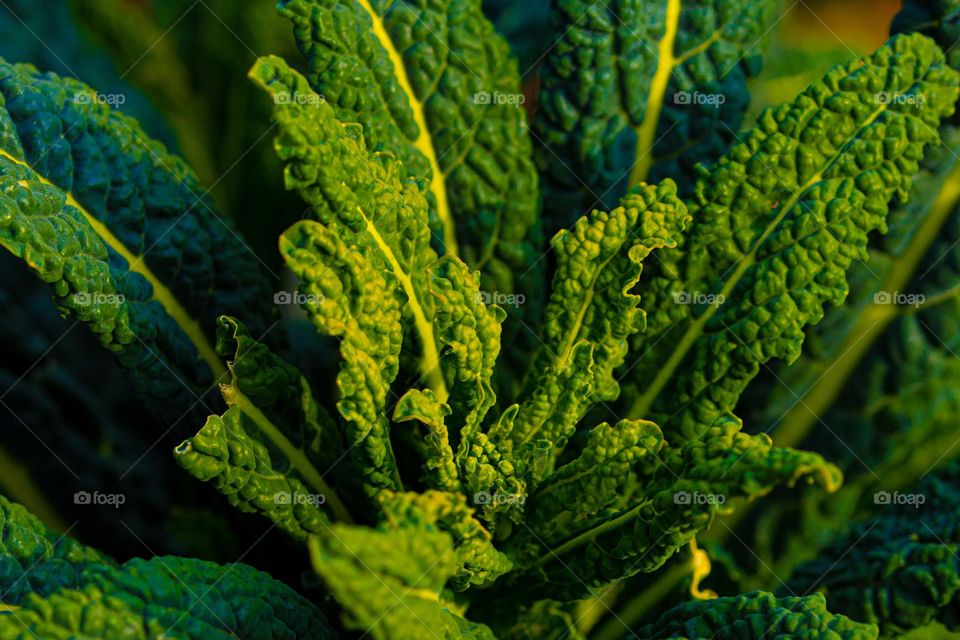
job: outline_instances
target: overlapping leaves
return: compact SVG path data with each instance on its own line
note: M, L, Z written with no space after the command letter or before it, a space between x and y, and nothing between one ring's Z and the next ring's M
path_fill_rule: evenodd
M279 3L281 13L292 21L297 44L307 60L309 87L330 102L339 121L360 123L370 148L392 152L412 178L422 181L430 203L431 227L447 254L460 255L471 266L484 271L486 289L504 292L536 290L535 278L524 278L539 256L538 190L517 70L506 45L483 15L480 0L454 0L450 2L387 2L380 0L285 0Z
M829 594L832 610L878 625L885 636L892 636L926 626L936 620L955 632L960 626L955 611L957 599L960 595L960 560L957 556L960 537L955 515L960 502L960 467L954 462L928 477L911 492L897 493L902 498L881 498L871 517L852 526L821 551L819 557L799 567L789 582L791 588L808 592L816 590Z
M0 172L4 184L0 218L0 243L52 286L58 308L84 322L118 357L137 389L156 401L155 407L175 421L224 373L210 340L218 312L242 313L257 332L266 330L269 294L256 261L202 193L190 169L156 143L146 138L136 123L104 104L95 91L80 82L37 72L34 68L1 62L0 67Z
M682 247L655 266L642 305L649 317L648 330L635 339L633 348L648 353L631 372L640 391L628 413L663 421L663 427L693 438L726 411L732 410L741 392L765 362L776 357L790 362L799 355L804 326L821 321L825 304L840 305L847 293L846 272L856 260L865 260L868 234L876 230L885 231L888 208L895 197L905 201L925 147L937 143L939 120L952 113L957 96L957 73L942 63L942 53L932 41L916 34L897 36L867 60L832 70L823 81L813 84L791 104L765 110L754 130L698 182L693 208L694 221ZM924 96L924 109L901 99L888 102L881 96Z
M722 0L659 0L651 3L632 0L598 3L587 0L562 0L553 4L550 47L544 59L539 109L534 125L537 161L543 176L548 213L560 219L550 221L561 228L590 208L616 203L627 187L643 182L653 172L656 179L671 177L677 180L683 193L691 192L694 162L712 162L724 152L738 130L750 99L745 81L758 71L764 37L775 19L775 2L764 0L747 4Z
M572 626L564 606L636 573L653 571L710 525L722 506L805 478L834 491L840 471L817 454L775 447L768 437L746 435L732 412L745 386L768 360L796 358L806 328L847 295L847 270L866 255L868 234L885 229L890 202L905 199L920 160L957 100L958 80L935 44L919 35L897 37L867 60L834 70L788 105L768 110L740 145L680 189L694 194L685 206L673 181L645 184L649 161L638 163L633 189L614 207L591 212L552 240L556 272L537 351L515 403L497 403L495 377L507 315L486 296L488 283L510 291L535 260L536 190L521 111L502 96L517 96L515 72L474 0L448 3L288 0L280 4L309 63L305 77L274 56L258 60L250 77L271 98L285 185L310 205L305 218L282 234L279 252L300 283L299 299L312 325L339 345L335 417L322 409L303 375L258 339L267 328L263 287L212 217L191 213L206 206L186 169L131 133L129 123L101 105L66 98L74 84L0 64L0 196L0 242L53 285L60 307L78 315L119 354L143 388L164 401L181 392L146 385L158 363L199 392L216 380L228 408L175 450L183 467L224 494L240 510L262 514L311 551L315 573L343 607L343 626L378 637L493 637L489 627L504 627L506 637L530 635L531 611L543 612L557 629ZM15 582L28 556L60 569L8 603L10 632L118 634L121 626L150 634L183 623L189 636L250 635L253 623L279 637L324 636L328 626L312 606L253 571L164 558L120 565L80 548L61 558L46 534L1 556ZM597 64L637 64L644 73L620 77L641 152L671 117L662 103L674 76L694 89L721 84L720 64L738 60L766 18L766 2L735 15L732 3L706 3L695 16L668 0L650 21L662 47L651 57L621 32L614 46L638 57L599 55ZM651 635L790 631L868 638L874 630L828 614L819 598L779 601L765 593L675 610ZM632 417L611 423L586 419L596 407L618 409L623 375ZM624 3L581 19L636 18ZM552 68L558 79L573 56L567 41ZM350 480L331 485L326 474L342 463ZM628 119L590 113L615 129ZM207 337L217 322L220 332L215 350ZM65 622L50 611L79 611ZM743 84L749 61L731 80ZM636 93L649 76L651 92Z
M305 638L336 638L319 609L285 585L244 564L224 566L198 560L173 557L156 557L150 560L134 559L120 565L103 555L47 528L19 505L0 497L0 568L0 593L0 638L117 638L144 639L171 636L193 639L244 637Z

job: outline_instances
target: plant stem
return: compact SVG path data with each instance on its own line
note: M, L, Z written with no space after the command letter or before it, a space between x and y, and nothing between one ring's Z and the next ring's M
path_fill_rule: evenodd
M655 605L668 595L683 578L692 573L693 569L692 563L689 559L681 563L677 564L657 579L653 584L625 603L621 609L601 626L590 640L619 640Z
M233 385L225 385L223 389L224 398L229 405L236 406L253 421L261 432L289 459L292 466L301 476L306 483L325 497L327 504L338 521L353 523L353 519L343 502L308 459L303 451L292 444L281 431L252 401Z

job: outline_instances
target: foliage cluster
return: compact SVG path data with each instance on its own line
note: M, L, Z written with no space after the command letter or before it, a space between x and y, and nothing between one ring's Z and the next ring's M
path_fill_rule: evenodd
M477 0L280 0L277 17L224 0L132 6L122 0L44 5L9 0L0 21L0 245L5 249L4 326L13 356L0 373L11 423L0 446L0 638L502 638L864 638L960 629L960 472L949 456L957 441L960 237L957 102L960 95L959 2L906 3L888 42L867 56L831 68L790 100L750 115L750 91L780 12L774 0L553 1L544 12ZM54 368L34 366L78 324L86 334ZM176 46L158 25L177 20L203 47ZM64 324L51 317L26 277L42 280ZM50 475L31 470L40 443ZM513 50L484 9L514 36ZM91 336L116 365L90 349Z

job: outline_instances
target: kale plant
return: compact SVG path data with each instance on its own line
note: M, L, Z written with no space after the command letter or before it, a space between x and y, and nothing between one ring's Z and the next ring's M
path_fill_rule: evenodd
M957 104L960 97L960 1L909 2L893 22L891 39L868 55L834 66L782 104L751 112L751 88L764 79L761 63L781 13L775 0L553 0L550 5L472 0L280 0L275 9L259 2L33 3L9 0L0 20L0 243L4 248L4 363L0 401L8 415L0 452L0 639L295 638L453 639L870 638L960 632L960 471L951 457L957 443L960 239ZM159 25L175 21L192 36L177 47ZM61 319L36 296L39 278Z

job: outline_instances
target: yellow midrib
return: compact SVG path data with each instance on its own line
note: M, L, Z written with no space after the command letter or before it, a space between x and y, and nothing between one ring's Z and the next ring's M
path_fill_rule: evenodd
M641 418L648 413L654 402L699 337L707 323L722 305L712 305L691 324L677 343L670 356L659 370L655 378L642 395L635 400L627 414L627 418ZM823 168L797 189L783 205L778 213L744 256L737 263L733 273L719 292L718 299L728 299L735 286L751 266L755 265L757 251L785 218L806 191L819 182L855 138L842 146ZM865 119L857 129L858 133L873 123L885 110L885 106L880 106Z
M223 396L228 405L235 406L252 420L259 430L270 439L302 477L306 483L325 497L327 505L338 520L347 523L353 523L351 515L339 497L326 482L301 449L293 445L280 430L252 401L235 386L231 384L222 386Z
M645 180L653 163L652 147L666 90L669 83L670 75L677 63L677 59L674 55L674 46L678 31L681 8L681 0L667 0L664 34L658 44L658 67L651 81L647 105L643 120L636 129L637 141L634 162L630 177L630 185L633 186Z
M575 318L572 326L568 332L561 349L554 360L554 366L560 369L565 369L569 364L573 349L577 341L587 313L593 300L599 278L609 263L616 257L617 253L614 251L598 266L585 293L584 298Z
M798 402L782 419L779 427L774 433L780 446L795 446L805 437L816 420L834 401L857 365L882 332L897 315L897 307L893 305L879 306L872 301L837 352L841 354L841 359L804 394L804 402ZM960 161L946 177L944 186L930 207L932 212L921 225L907 249L891 265L886 280L881 286L880 291L897 292L906 286L915 273L920 261L936 238L943 224L960 198Z
M127 261L129 271L139 274L149 282L153 291L151 299L158 302L186 335L213 373L214 379L219 381L226 373L226 369L198 323L180 303L170 289L155 276L146 264L143 256L135 255L100 221L92 215L76 200L72 194L48 180L27 163L12 156L6 150L0 149L0 156L4 157L16 164L25 167L35 174L41 183L54 188L65 194L67 204L79 211L101 239L106 244Z
M794 447L799 445L817 422L817 416L822 416L844 389L848 380L871 347L898 314L896 305L881 305L871 302L861 314L856 324L836 351L839 356L833 365L806 391L780 420L772 435L774 441L781 447ZM911 280L921 259L937 236L944 222L960 199L960 162L957 162L944 181L945 185L930 206L931 211L907 248L890 266L887 278L878 290L891 292L898 291ZM754 501L722 519L726 526L711 537L721 543L753 509Z
M572 326L567 332L559 352L552 357L552 367L559 372L565 372L571 364L571 358L574 347L578 342L578 337L587 313L595 295L596 285L600 275L611 261L616 257L617 252L612 252L602 263L595 272L589 286L584 293L584 298L575 318ZM528 428L518 444L525 444L538 433L543 424L555 415L556 407L547 414L542 422L532 428Z
M570 358L589 309L595 296L597 284L601 275L612 261L617 257L618 253L614 250L597 268L588 288L585 293L583 302L578 312L571 329L567 334L561 351L554 361L557 368L565 368L570 362ZM654 242L645 241L648 254L665 246L662 242L652 241ZM638 243L631 246L631 249L642 244ZM641 268L638 263L637 267Z
M386 52L393 66L397 82L408 98L414 120L417 125L419 132L414 145L427 159L431 169L430 189L436 199L438 217L443 227L445 250L447 255L458 255L456 234L448 200L444 176L441 171L431 136L427 124L423 105L415 94L407 74L404 61L394 45L383 23L382 17L377 14L368 0L357 0L362 8L368 13L373 25L373 33Z
M650 500L642 500L638 504L614 517L580 533L542 556L536 561L535 566L539 567L586 542L594 540L605 533L614 530L637 515L645 505L649 504Z
M414 322L423 344L423 353L420 365L421 373L428 383L440 403L444 403L448 396L446 385L440 366L438 350L432 324L428 320L418 297L411 278L402 268L392 250L387 244L373 223L358 206L358 210L365 223L368 231L387 261L391 271L403 289L407 297L407 303L414 317Z

